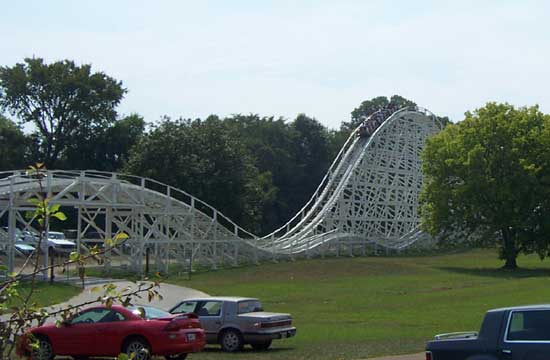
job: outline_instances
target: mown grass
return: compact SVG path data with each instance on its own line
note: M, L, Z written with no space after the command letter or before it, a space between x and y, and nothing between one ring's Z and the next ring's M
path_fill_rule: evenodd
M250 349L236 355L221 353L216 347L209 347L205 352L192 356L196 359L358 359L381 355L408 353L422 351L427 340L437 333L478 329L486 309L505 306L550 302L550 263L541 261L535 256L523 256L518 259L522 270L508 271L498 269L502 264L491 250L476 250L460 253L434 256L341 258L304 260L294 262L274 263L195 274L188 280L186 276L167 278L168 282L197 289L213 295L234 295L260 297L266 310L292 313L298 332L297 337L274 342L273 348L266 352L255 352Z
M30 300L30 303L36 303L38 307L44 307L63 302L79 294L82 290L81 288L67 284L61 283L56 283L50 284L46 282L37 282L33 293ZM22 299L26 298L31 287L29 281L22 281L18 287L18 291ZM9 306L20 306L22 301L22 300L16 298L12 301L10 301Z

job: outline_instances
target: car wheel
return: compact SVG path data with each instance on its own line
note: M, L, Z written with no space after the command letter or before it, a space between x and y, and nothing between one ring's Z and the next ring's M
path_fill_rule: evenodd
M165 359L168 360L182 360L186 359L188 354L187 353L183 353L181 354L173 355L169 355L165 356Z
M52 360L55 356L54 351L53 353L53 348L49 340L44 336L36 336L38 343L38 347L32 349L31 356L33 360Z
M233 352L237 351L242 350L244 344L242 336L239 331L235 330L227 330L223 332L220 340L221 346L223 351L229 352Z
M143 340L138 338L134 338L127 341L127 342L124 348L124 352L130 357L133 352L135 354L132 359L137 360L150 360L151 357L149 345Z
M251 345L254 350L258 350L261 351L266 350L271 346L272 342L272 340L268 340L268 341L259 342L251 343Z

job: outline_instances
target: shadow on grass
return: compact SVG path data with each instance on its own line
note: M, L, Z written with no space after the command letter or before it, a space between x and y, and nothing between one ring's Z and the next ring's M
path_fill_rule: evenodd
M538 268L532 269L518 268L514 270L499 268L476 268L454 267L435 267L438 269L444 271L468 275L498 278L525 278L546 277L550 277L550 268Z
M464 254L471 253L473 249L470 247L463 247L445 248L437 247L435 248L407 249L398 251L396 252L392 252L388 255L380 254L376 256L380 257L403 258L422 258L438 256L448 256Z

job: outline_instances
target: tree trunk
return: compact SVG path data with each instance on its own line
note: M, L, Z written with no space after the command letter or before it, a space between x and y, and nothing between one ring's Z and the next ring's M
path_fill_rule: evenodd
M518 251L516 247L515 242L508 228L501 231L503 239L503 258L505 261L504 269L517 269L517 264L516 260L518 253Z
M502 267L505 269L516 269L517 267L516 257L507 257L506 260L505 265Z

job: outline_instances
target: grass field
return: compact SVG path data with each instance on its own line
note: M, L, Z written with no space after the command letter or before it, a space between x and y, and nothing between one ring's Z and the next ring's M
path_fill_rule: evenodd
M68 284L58 283L50 284L46 282L37 282L33 295L31 298L31 302L36 302L39 307L44 307L63 302L80 293L82 289ZM31 285L27 282L21 282L19 289L19 293L24 297L27 295ZM10 303L10 306L18 305L15 303Z
M426 341L438 333L478 329L486 309L504 306L537 303L550 303L550 263L535 256L521 256L518 262L523 269L513 272L500 270L501 263L493 250L478 250L467 252L435 256L339 258L263 264L259 266L229 269L192 275L192 279L171 277L169 282L201 290L212 295L234 295L259 297L268 311L290 312L299 331L295 338L274 342L273 348L265 353L248 350L239 354L226 354L213 347L200 354L193 355L193 359L363 359L378 355L408 353L422 351Z

